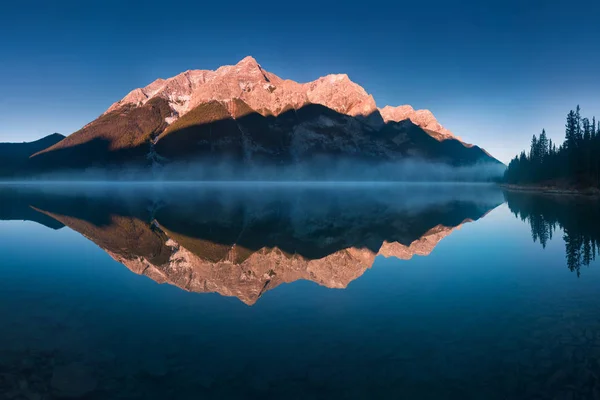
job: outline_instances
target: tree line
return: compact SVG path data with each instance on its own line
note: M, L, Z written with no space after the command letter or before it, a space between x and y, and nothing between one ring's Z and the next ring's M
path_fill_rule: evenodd
M596 121L595 117L589 119L581 116L580 106L577 106L575 110L571 110L567 116L565 127L565 138L563 143L558 146L547 137L544 129L539 136L533 135L529 152L523 151L510 162L504 176L504 182L515 184L529 184L533 183L585 187L600 187L600 121Z

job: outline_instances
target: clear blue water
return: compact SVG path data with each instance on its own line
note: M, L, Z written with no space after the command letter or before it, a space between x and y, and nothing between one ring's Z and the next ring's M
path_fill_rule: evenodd
M367 185L334 187L255 185L210 187L179 185L152 187L133 185L100 185L0 186L0 399L33 399L75 398L94 399L281 399L359 399L366 398L461 399L600 398L600 268L594 259L600 237L598 201L591 199L508 193L487 185Z

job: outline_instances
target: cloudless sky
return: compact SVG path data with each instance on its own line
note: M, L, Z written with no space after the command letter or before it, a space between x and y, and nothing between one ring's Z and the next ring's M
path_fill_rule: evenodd
M54 132L70 134L92 120L134 88L146 85L159 77L166 78L188 69L214 69L223 64L234 64L248 54L254 56L265 69L285 78L306 82L330 73L346 73L375 97L378 106L407 104L431 110L442 124L468 142L478 144L504 162L529 145L531 137L545 127L551 138L562 144L566 112L580 103L584 116L600 115L600 1L555 0L453 1L340 2L198 1L33 1L4 2L0 10L0 141L30 141Z

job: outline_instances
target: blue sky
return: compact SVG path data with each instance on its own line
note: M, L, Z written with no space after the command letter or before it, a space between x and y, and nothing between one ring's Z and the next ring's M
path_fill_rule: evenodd
M530 137L545 128L553 140L563 142L565 114L579 103L585 115L600 114L600 2L571 0L527 1L425 1L343 4L320 2L194 2L114 1L23 1L3 5L0 22L0 141L29 141L54 132L70 134L98 116L130 90L189 69L213 69L224 64L234 64L246 55L253 55L264 68L283 77L305 82L330 73L346 73L375 97L379 106L407 104L431 110L442 124L465 140L482 146L504 162L529 145Z

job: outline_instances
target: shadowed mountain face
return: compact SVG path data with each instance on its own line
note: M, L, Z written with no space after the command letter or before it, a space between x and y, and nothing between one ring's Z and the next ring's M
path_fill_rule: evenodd
M277 116L264 116L250 108L240 100L226 104L215 101L201 104L168 126L163 120L169 109L166 100L154 99L142 106L111 111L55 146L32 157L30 163L33 170L46 172L58 169L79 169L85 167L101 167L125 165L136 165L143 168L153 165L170 165L178 162L200 163L203 169L214 169L213 176L218 176L219 170L212 165L223 163L240 172L251 166L313 165L324 164L315 168L330 170L339 162L363 161L365 165L378 165L409 160L419 160L454 166L471 166L479 163L494 166L496 175L503 171L503 165L476 146L467 146L456 139L438 140L410 121L390 122L375 126L363 119L339 113L321 105L307 105L299 109L287 111ZM376 110L367 120L382 119ZM388 172L394 172L391 165ZM193 174L189 178L199 177ZM319 176L317 171L312 175Z
M277 116L263 116L256 112L245 112L240 116L232 116L229 112L227 106L217 102L211 102L197 107L175 122L160 135L154 148L159 155L172 160L195 159L199 156L206 159L225 157L237 161L241 160L246 164L287 164L312 161L319 157L328 157L332 159L357 159L371 163L392 162L414 158L457 166L496 162L479 148L466 146L457 140L438 141L409 120L374 125L364 121L382 119L377 110L365 120L340 113L321 105L307 105L299 109L287 111ZM246 105L238 101L240 109L248 109Z
M191 292L215 292L225 296L235 296L248 305L254 304L264 292L285 283L306 279L330 288L344 288L371 267L377 255L409 259L415 255L427 256L442 239L466 222L477 220L503 201L501 192L491 186L472 191L467 188L439 190L422 187L412 187L408 196L403 189L394 188L325 190L321 189L205 189L190 187L171 187L167 190L159 189L133 192L129 190L109 196L102 191L79 190L38 192L16 189L5 191L5 197L26 199L30 207L23 217L32 218L30 212L35 210L39 220L51 219L80 233L135 273L147 276L159 283L168 283Z
M36 153L28 165L31 172L46 172L58 170L133 165L144 168L153 165L167 165L179 162L202 162L205 169L219 161L238 167L296 165L303 162L312 163L324 157L330 165L333 160L360 160L372 164L416 160L459 166L486 164L496 166L495 176L503 172L503 165L480 148L462 142L439 123L428 110L415 110L409 106L377 108L373 97L345 75L331 75L304 84L282 79L266 71L249 56L234 66L226 66L214 71L188 71L167 80L160 79L144 88L136 89L114 104L102 115L65 139Z

